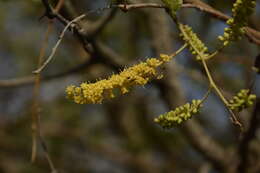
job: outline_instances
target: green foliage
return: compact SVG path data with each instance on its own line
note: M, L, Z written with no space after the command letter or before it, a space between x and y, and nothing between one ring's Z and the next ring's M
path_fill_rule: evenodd
M194 114L197 114L202 106L202 100L192 100L192 103L187 103L184 105L178 107L174 110L161 115L157 118L156 118L153 120L164 128L171 128L184 122L191 118Z

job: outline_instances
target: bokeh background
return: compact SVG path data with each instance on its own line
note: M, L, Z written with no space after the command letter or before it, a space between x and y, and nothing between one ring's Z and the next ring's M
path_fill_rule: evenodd
M163 9L141 9L125 12L113 9L103 9L110 4L110 0L76 0L66 0L60 12L66 19L70 20L81 14L86 13L87 17L81 23L87 30L96 24L105 17L109 16L108 21L95 36L90 36L92 45L96 45L97 56L93 57L85 51L80 41L69 30L65 35L51 63L44 69L40 86L40 102L41 130L48 148L50 156L58 172L91 172L95 173L162 172L222 172L223 168L218 168L218 164L209 156L207 148L214 148L213 144L209 142L202 146L198 144L205 136L214 142L227 160L235 156L242 136L230 121L228 112L218 97L211 93L200 114L195 116L187 124L168 130L163 129L152 121L155 117L193 99L200 99L207 90L208 82L202 67L186 49L161 70L165 77L161 80L156 80L143 87L134 87L129 94L109 100L99 105L78 105L66 98L65 89L68 85L73 84L77 85L85 81L95 81L109 76L123 69L144 60L149 57L155 57L161 53L171 53L178 49L183 43L178 36L178 31L168 15ZM48 17L40 18L46 12L41 0L0 0L0 172L7 173L50 172L50 167L47 162L42 147L38 143L38 153L36 162L32 165L30 161L32 143L31 122L33 99L34 78L32 71L37 68L38 58L48 23ZM252 69L256 57L260 52L259 45L250 42L244 36L243 39L226 48L213 59L208 62L211 71L218 85L229 99L241 89L250 87L251 81L256 80L253 91L259 95L259 78ZM223 29L227 26L224 22L214 18L208 14L192 8L185 8L180 10L178 16L182 22L190 25L213 52L219 44L217 36L223 34ZM60 34L64 27L60 22L54 19L45 58L49 55ZM255 153L249 156L255 160L251 163L259 166L260 156L260 131L256 129L255 135L250 144L250 152ZM204 2L226 14L230 15L233 1L217 0L204 0ZM250 18L250 27L260 31L260 2L257 1L256 11ZM250 121L254 107L240 113L239 117L246 128L250 127ZM160 1L136 0L131 3L150 2L162 3ZM97 59L92 63L88 63L92 57ZM49 1L53 6L58 1Z

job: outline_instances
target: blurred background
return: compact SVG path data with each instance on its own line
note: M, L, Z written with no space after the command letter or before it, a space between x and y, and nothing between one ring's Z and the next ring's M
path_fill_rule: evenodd
M88 81L92 82L109 76L120 71L149 57L155 57L162 53L173 53L183 44L175 25L163 9L136 9L125 12L114 8L106 9L111 2L107 0L77 0L65 0L60 12L68 21L83 13L87 14L86 18L78 24L86 31L85 36L91 51L88 52L76 34L67 31L52 61L41 73L39 104L41 130L48 149L49 154L57 172L82 172L105 173L152 172L150 173L191 172L239 172L236 168L242 169L246 172L260 172L260 137L259 124L254 125L253 134L244 149L243 137L230 121L228 112L221 101L214 93L210 94L200 114L195 116L186 123L170 130L163 129L153 122L154 118L179 106L194 99L202 98L208 87L208 81L201 64L186 50L165 66L162 72L165 77L161 80L156 80L143 87L134 87L129 94L124 95L97 105L79 105L65 98L65 88L71 84L78 85L82 82ZM47 45L45 59L49 56L64 26L59 20L53 18L52 25L46 16L40 19L45 13L45 7L40 0L19 1L15 0L0 0L0 161L0 173L33 172L42 173L51 171L44 151L38 141L38 151L35 163L30 162L32 143L32 134L31 129L34 82L33 70L37 69L38 57L48 25L52 26ZM232 98L240 89L249 88L254 80L253 92L259 96L259 78L252 69L256 57L260 52L259 45L249 41L246 37L226 48L214 58L207 63L216 82L227 98ZM206 44L212 53L219 45L217 36L222 34L226 26L224 22L194 8L182 8L177 16L184 23L189 24ZM205 0L203 2L230 16L233 1L217 0L219 1ZM260 112L255 106L242 112L238 115L247 130L252 126L252 117ZM256 11L250 18L250 27L260 31L260 2L257 1ZM162 3L158 0L132 0L127 3L144 3L151 2ZM240 164L246 154L247 164ZM58 2L54 0L49 3L54 6Z

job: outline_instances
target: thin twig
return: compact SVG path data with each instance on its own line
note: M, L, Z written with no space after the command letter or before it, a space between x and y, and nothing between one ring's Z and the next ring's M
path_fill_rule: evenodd
M54 10L56 11L54 12L59 12L63 5L65 0L59 0Z
M212 90L212 86L209 86L208 90L207 91L201 100L201 103L203 103L208 97Z
M213 17L226 22L229 18L230 20L230 16L227 15L223 13L222 12L215 9L209 5L199 0L190 0L185 3L184 3L182 7L187 8L195 8L201 11L209 14ZM260 45L260 32L256 30L249 27L244 27L246 32L245 33L245 34L249 40L250 41L255 44Z
M207 65L206 62L203 57L201 57L203 66L205 70L209 80L210 84L215 90L218 95L225 105L231 116L231 119L234 124L239 126L241 130L242 131L243 131L243 127L239 120L237 118L233 111L229 108L229 104L225 97L224 96L221 91L217 86L215 82L212 77Z
M186 42L184 45L175 52L170 55L172 57L176 56L177 55L183 51L188 45Z
M201 11L209 14L215 18L216 18L223 21L227 21L230 17L206 4L200 1L192 1L192 3L186 3L182 4L182 8L195 8ZM121 4L113 5L110 7L119 8L125 12L136 9L145 8L160 8L165 9L165 6L160 4L154 3L139 3L135 4ZM250 41L258 45L260 45L260 32L249 27L245 27L246 35Z
M242 125L234 113L229 107L229 104L227 100L224 96L221 91L216 84L210 72L205 59L207 58L198 50L197 49L193 44L190 44L194 50L198 55L200 57L204 68L210 84L214 89L218 95L219 97L225 105L229 112L230 113L232 122L236 125L241 129L241 131L243 130L243 126ZM180 27L179 28L184 37L188 38L187 34L186 33L183 29L184 28ZM177 22L177 25L181 25L181 24Z
M38 129L39 139L40 143L44 153L44 155L50 167L51 171L51 173L58 173L58 172L55 167L50 155L48 149L47 145L42 134L41 127L40 115L37 120L37 124L39 131Z
M35 75L35 82L33 96L32 115L32 150L31 161L34 162L36 158L37 154L37 137L39 137L40 143L45 143L45 142L42 135L40 124L40 116L39 95L41 78L41 74L39 73ZM42 45L38 59L38 67L40 67L42 63L43 58L45 55L46 50L48 41L49 40L49 36L51 32L52 26L52 20L50 19L48 23L48 27L45 35L45 39L43 41ZM45 152L45 156L51 169L52 173L57 173L52 160L48 152L49 151L43 150L47 152ZM55 9L55 11L59 11L63 4L64 0L59 0L57 5ZM43 1L44 4L48 4L48 1ZM43 149L45 148L42 145Z
M81 15L77 17L68 23L64 29L63 30L57 42L53 48L51 53L50 55L40 68L36 69L38 70L33 71L34 74L37 74L41 72L48 64L53 58L57 50L57 49L61 42L65 34L65 33L72 24L76 22L85 17L85 14Z
M237 169L237 172L242 173L246 172L247 169L249 165L249 153L250 147L249 149L250 142L254 140L256 137L257 129L259 128L260 124L260 99L258 98L255 105L250 122L249 127L245 133L244 134L240 143L238 147L238 152L240 159Z
M118 8L124 11L125 12L129 11L130 10L142 8L165 8L165 5L154 3L139 3L137 4L119 4L111 5L112 8Z
M37 153L37 137L38 133L37 133L39 130L38 125L39 111L39 97L40 79L40 74L36 74L34 78L34 85L33 96L32 115L32 126L31 124L32 132L32 146L31 161L32 163L35 161ZM43 56L44 58L46 48L50 33L52 28L51 21L49 21L47 30L45 34L45 37L42 44L39 57L38 58L38 66L40 66L42 62Z

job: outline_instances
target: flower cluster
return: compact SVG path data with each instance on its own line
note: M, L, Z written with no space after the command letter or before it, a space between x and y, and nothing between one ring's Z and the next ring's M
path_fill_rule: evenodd
M231 41L235 41L241 39L241 37L244 33L244 29L243 27L247 26L248 22L248 17L252 14L256 4L255 0L235 0L237 1L233 4L232 13L232 18L226 21L229 26L228 28L225 28L223 36L219 36L219 40L223 41L224 46L228 45Z
M197 60L201 60L201 56L198 55L198 52L205 57L205 58L209 56L208 52L207 54L208 49L204 44L193 31L192 28L187 25L179 24L179 27L181 31L181 33L180 35L183 39L189 46L189 48L192 54L195 55L196 55Z
M87 104L91 103L94 104L98 103L102 103L104 98L114 98L116 93L119 91L121 94L125 94L129 92L129 90L132 86L139 85L144 85L152 79L158 77L157 67L161 66L164 63L169 61L173 57L167 55L161 54L159 59L151 58L146 61L124 70L119 74L112 75L110 78L101 80L94 83L83 83L78 87L72 85L67 87L66 91L68 98L79 104Z
M182 122L187 120L191 118L193 116L191 115L197 114L202 106L202 100L192 100L192 103L186 103L185 105L178 107L174 110L161 115L157 118L154 119L155 122L159 124L164 128L170 128L174 127L174 126L182 123Z
M249 89L243 89L238 92L240 93L237 93L237 95L233 97L234 98L229 101L230 106L229 106L231 110L234 110L239 112L253 105L256 98L256 95L252 94L251 95Z

